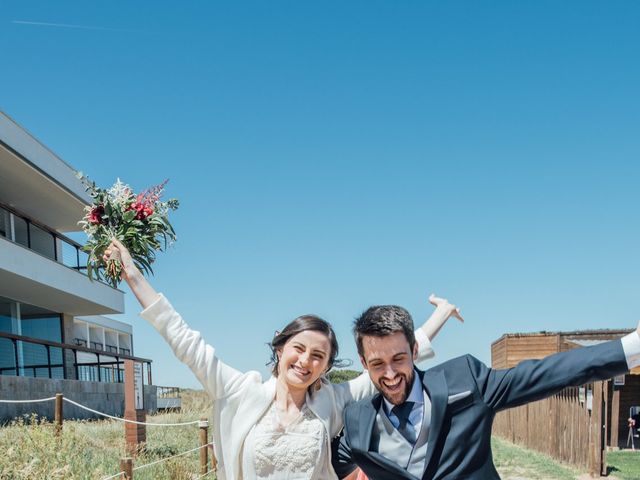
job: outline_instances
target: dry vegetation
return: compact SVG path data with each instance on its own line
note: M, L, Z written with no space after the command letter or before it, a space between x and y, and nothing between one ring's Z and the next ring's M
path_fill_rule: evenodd
M102 421L65 421L61 439L55 438L53 424L33 416L26 419L19 419L8 426L0 428L0 451L4 452L0 459L0 479L14 480L51 479L101 479L119 472L120 459L125 456L124 427L122 422L110 420ZM198 447L198 426L192 425L181 427L147 427L147 444L143 452L135 459L135 467ZM197 452L136 471L134 478L138 480L165 479L192 480L199 477L199 457ZM179 413L170 413L148 416L148 422L179 423L207 417L210 411L210 402L204 392L184 391L183 396L183 411ZM214 474L205 478L214 479Z
M17 420L13 424L0 428L0 451L4 452L0 459L0 480L62 479L102 479L119 472L119 460L125 456L124 427L120 421L65 421L62 437L56 439L52 424L35 417ZM579 478L580 472L560 465L547 457L494 438L493 447L495 464L504 480L542 479L547 480ZM180 427L147 427L147 447L135 460L136 467L198 447L198 426ZM165 479L178 480L194 480L200 477L198 451L137 471L133 477L137 480ZM161 414L147 417L149 422L168 423L186 422L209 416L211 409L211 401L203 391L183 390L182 395L183 412ZM638 453L611 455L612 473L622 479L640 478L637 467L640 463ZM205 478L212 480L216 477L211 474Z

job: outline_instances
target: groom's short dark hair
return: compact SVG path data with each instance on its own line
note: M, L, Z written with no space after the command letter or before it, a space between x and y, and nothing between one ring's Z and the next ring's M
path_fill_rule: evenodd
M394 305L383 305L381 306L373 306L364 311L354 322L353 330L359 355L364 357L362 341L364 336L370 336L383 337L398 332L402 332L406 338L412 351L415 344L415 338L413 321L409 312L402 307Z

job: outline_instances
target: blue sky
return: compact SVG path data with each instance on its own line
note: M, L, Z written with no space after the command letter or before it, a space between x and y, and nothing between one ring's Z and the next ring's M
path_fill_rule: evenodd
M119 176L138 190L169 177L168 194L182 201L172 220L180 238L173 249L159 257L153 283L217 349L222 360L243 370L256 369L266 373L267 342L275 331L300 314L315 312L335 324L344 357L356 359L350 328L351 320L370 304L393 303L408 307L418 323L430 313L427 296L431 291L457 302L468 322L449 324L436 341L437 362L468 352L490 363L490 343L506 332L634 327L640 317L639 205L640 99L640 5L636 2L412 2L402 1L250 2L0 1L0 42L3 68L0 77L0 108L71 164L107 187ZM197 387L197 381L172 355L160 337L138 317L139 307L130 293L122 320L133 323L136 354L154 359L154 383Z

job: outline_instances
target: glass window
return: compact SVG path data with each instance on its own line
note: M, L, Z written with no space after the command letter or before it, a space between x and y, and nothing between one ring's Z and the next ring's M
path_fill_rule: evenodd
M25 315L23 314L21 319L22 333L21 335L39 339L57 342L61 342L61 332L60 315L47 315L43 316L37 315Z
M10 239L11 238L10 215L8 211L0 207L0 236L2 236Z
M48 368L46 347L43 345L19 341L19 346L22 359L20 363L21 371L21 375L32 377L48 377Z
M1 297L0 298L0 331L8 333L18 333L13 330L17 325L17 320L16 316L17 312L17 303L11 300Z
M0 331L50 341L61 342L62 336L61 318L60 314L28 304L18 303L7 298L0 297ZM7 375L15 375L16 347L18 356L20 375L49 378L49 366L46 346L25 341L17 341L14 348L14 342L10 339L0 337L0 374ZM51 378L64 378L63 360L62 349L50 346Z
M27 232L28 226L26 220L13 214L14 228L15 236L14 240L15 242L27 247L29 246L28 239L28 230Z
M50 347L50 355L52 367L52 371L51 378L57 378L62 379L64 378L63 357L63 349L56 347Z
M55 246L56 248L54 236L50 233L33 224L29 224L31 249L51 259L55 259L56 257Z
M15 375L15 356L14 345L11 339L4 338L0 338L0 375Z
M69 267L74 268L78 268L78 253L75 246L63 240L60 240L61 244L62 258L61 263Z

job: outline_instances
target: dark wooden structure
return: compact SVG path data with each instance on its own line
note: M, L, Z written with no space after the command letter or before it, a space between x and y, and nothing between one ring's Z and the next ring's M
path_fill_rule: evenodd
M582 391L577 387L567 388L555 396L514 408L499 412L494 420L493 434L530 449L538 451L558 460L589 471L594 477L606 474L606 451L604 441L606 434L605 402L607 382L596 382L584 386ZM591 401L586 403L584 392L588 393Z
M547 332L506 334L491 344L492 368L510 368L527 359L540 359L552 354L620 338L634 330L622 329L620 330L591 330L560 332ZM640 368L636 368L629 374L617 379L606 382L603 400L606 407L606 435L604 439L607 446L615 448L622 448L626 446L628 434L627 420L629 416L630 407L640 405ZM576 398L576 392L563 392L564 399ZM549 437L548 441L553 445L554 440Z

